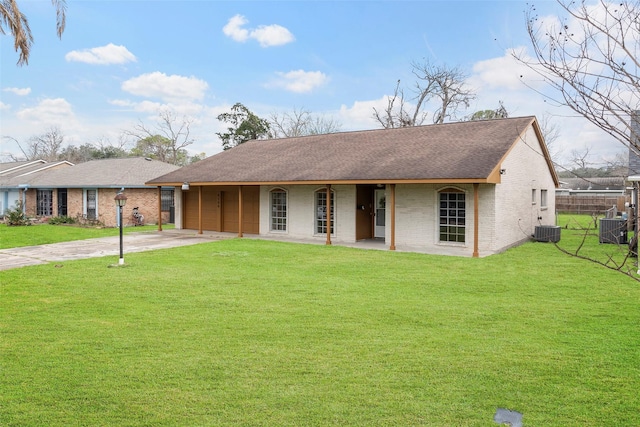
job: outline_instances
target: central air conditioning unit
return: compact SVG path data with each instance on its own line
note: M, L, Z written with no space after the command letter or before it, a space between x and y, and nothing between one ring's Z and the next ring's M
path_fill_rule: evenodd
M534 236L534 240L541 242L552 242L556 243L560 241L561 228L559 226L551 225L541 225L535 227Z
M620 219L610 219L604 218L600 219L599 240L600 243L627 244L627 227L626 220Z

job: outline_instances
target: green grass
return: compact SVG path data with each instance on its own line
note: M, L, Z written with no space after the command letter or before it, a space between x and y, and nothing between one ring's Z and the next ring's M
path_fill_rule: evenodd
M4 224L0 224L0 249L27 246L31 246L101 237L110 236L117 236L119 233L119 228L91 227L84 227L72 225L58 225L40 224L28 226L16 226L9 227ZM123 227L123 233L153 231L157 230L157 225L147 225L138 227ZM171 224L167 225L163 225L163 229L169 229L175 227Z
M51 264L0 272L0 425L15 426L238 426L387 426L410 425L441 426L489 426L499 406L523 412L525 426L640 426L640 285L630 278L587 261L561 254L552 244L531 242L498 255L480 259L434 256L244 239L233 239L168 250L129 254L126 267L110 268L111 258L65 262L60 269ZM616 246L592 244L589 249L604 254ZM577 230L565 229L561 243L570 244Z

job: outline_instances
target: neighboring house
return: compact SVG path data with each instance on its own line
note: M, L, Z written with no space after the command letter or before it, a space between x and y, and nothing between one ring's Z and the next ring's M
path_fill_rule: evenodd
M68 161L48 162L41 160L34 160L32 161L20 161L16 162L0 163L0 217L4 216L7 210L15 208L20 201L24 203L22 190L27 182L39 176L45 176L55 170L74 165Z
M556 190L556 195L574 195L581 196L604 195L624 195L626 191L626 177L593 177L581 178L577 177L575 178L560 178L560 188Z
M128 200L123 211L123 225L133 225L132 212L133 207L139 207L140 213L144 215L145 223L157 223L160 214L164 223L172 222L174 193L173 187L159 188L146 186L145 181L178 169L177 166L146 158L135 157L133 158L107 159L94 160L26 179L21 183L26 213L29 217L42 218L57 216L67 216L93 222L98 222L106 226L118 226L118 212L114 199L117 192L123 189Z
M560 187L556 191L556 211L564 213L586 214L590 215L597 214L604 214L608 212L623 212L626 210L625 205L629 200L627 193L627 181L626 177L601 177L579 178L560 178Z
M558 180L536 118L526 117L453 123L404 128L349 132L281 139L251 141L147 182L148 186L176 186L176 228L207 230L278 236L291 240L302 239L349 243L367 239L377 240L390 249L479 257L497 253L531 238L537 225L553 225L555 221L555 190Z

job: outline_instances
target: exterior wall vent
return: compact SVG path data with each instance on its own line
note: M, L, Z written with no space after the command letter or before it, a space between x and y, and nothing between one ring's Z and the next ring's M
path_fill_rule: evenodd
M560 241L561 228L559 226L547 225L541 225L535 227L534 236L534 240L541 242L552 242L556 243Z

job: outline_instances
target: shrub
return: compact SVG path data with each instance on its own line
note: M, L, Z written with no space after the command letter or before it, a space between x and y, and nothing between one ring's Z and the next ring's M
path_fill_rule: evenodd
M24 226L31 225L31 221L27 217L23 211L23 205L21 201L16 201L15 207L7 209L5 216L5 224L8 226Z
M52 225L67 224L75 224L76 222L77 221L73 218L68 216L60 216L56 217L53 217L48 220L48 223Z

